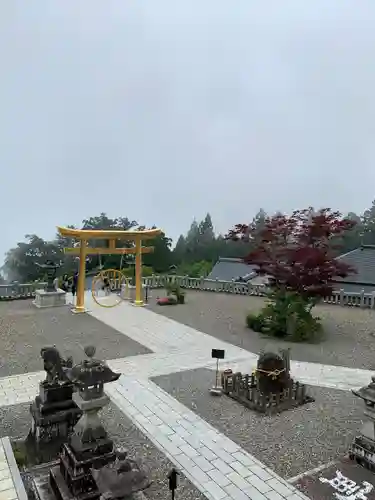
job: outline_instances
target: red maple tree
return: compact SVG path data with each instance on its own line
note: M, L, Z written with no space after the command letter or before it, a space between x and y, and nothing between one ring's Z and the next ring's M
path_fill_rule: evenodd
M284 215L275 215L266 219L263 228L259 231L250 225L238 224L228 233L227 238L235 240L242 239L251 243L254 249L244 258L245 262L256 266L259 274L270 276L272 284L279 289L294 292L305 298L322 297L332 294L332 280L336 277L345 277L356 272L354 268L335 258L335 242L348 230L353 228L355 222L345 218L339 213L327 208L316 212L311 208L301 210L296 210L290 216Z

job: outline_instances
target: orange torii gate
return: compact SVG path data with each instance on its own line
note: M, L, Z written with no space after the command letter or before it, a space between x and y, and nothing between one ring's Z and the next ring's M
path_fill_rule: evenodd
M125 230L121 231L109 230L72 229L58 226L57 229L61 236L77 239L81 244L75 248L64 248L64 253L79 256L80 260L79 265L79 273L77 291L77 300L74 312L79 313L85 312L84 301L85 285L86 263L86 257L90 255L103 255L114 254L118 255L129 254L135 254L135 276L136 296L134 304L137 306L144 306L142 295L142 254L153 252L154 247L142 247L142 240L153 239L162 233L162 229L136 230ZM88 244L89 240L109 240L109 248L101 247L90 247ZM123 240L132 241L136 244L134 248L116 248L116 240Z

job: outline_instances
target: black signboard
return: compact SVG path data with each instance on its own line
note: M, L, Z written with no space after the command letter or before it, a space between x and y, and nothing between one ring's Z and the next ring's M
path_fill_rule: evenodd
M219 359L224 359L225 355L225 350L219 349L212 349L212 358Z

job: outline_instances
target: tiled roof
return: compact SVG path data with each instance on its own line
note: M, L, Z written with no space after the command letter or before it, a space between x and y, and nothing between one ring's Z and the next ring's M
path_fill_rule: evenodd
M375 291L375 245L364 245L359 248L338 257L341 260L357 269L357 274L351 275L343 279L336 278L334 288L337 290L343 288L347 291L361 291L363 288L368 293L373 290ZM246 277L248 279L254 278L256 274L254 266L246 264L240 258L220 258L207 278L209 279L217 279L227 281L241 277Z
M207 279L216 279L226 281L230 281L237 278L241 277L245 277L249 279L256 276L256 273L253 266L244 263L242 259L232 258L219 258L219 259L208 276Z
M363 246L338 257L338 259L356 268L357 273L344 278L336 278L336 282L349 284L350 283L355 284L374 285L375 288L375 245L363 245Z

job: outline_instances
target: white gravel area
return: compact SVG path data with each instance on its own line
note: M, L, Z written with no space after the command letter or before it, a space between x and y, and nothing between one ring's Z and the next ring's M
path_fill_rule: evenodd
M250 312L258 312L264 305L265 299L260 297L246 296L231 294L188 290L186 296L186 304L173 306L156 306L156 296L165 294L164 290L154 290L148 307L155 312L163 315L215 337L255 353L263 349L270 350L276 350L280 347L290 347L292 359L317 363L368 369L375 369L375 310L329 305L320 305L313 309L314 314L322 319L324 331L323 337L318 343L291 343L261 335L247 328L245 322L246 315Z
M154 382L217 429L286 479L336 459L340 455L346 453L353 438L360 428L364 409L361 401L349 392L313 387L308 387L308 393L317 401L271 417L261 415L248 409L227 396L216 397L209 395L209 389L213 384L214 372L205 368L152 378Z
M101 359L111 359L150 353L150 350L100 321L87 314L76 315L72 313L69 307L61 307L50 309L37 309L30 300L0 303L0 377L43 370L43 363L40 356L41 347L56 345L63 357L72 356L75 362L81 361L84 357L83 346L94 344Z

